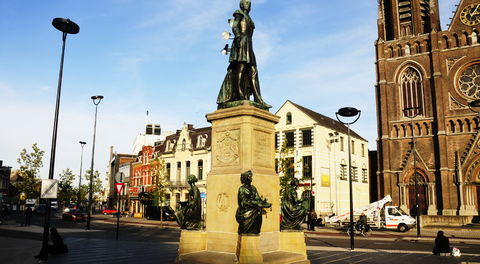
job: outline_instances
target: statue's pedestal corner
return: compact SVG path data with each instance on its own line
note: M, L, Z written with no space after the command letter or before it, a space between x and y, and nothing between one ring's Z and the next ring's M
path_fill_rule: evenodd
M207 240L207 233L201 230L182 230L181 233L178 254L179 256L183 254L187 254L195 252L198 252L206 250Z
M263 258L262 253L260 250L260 235L239 235L238 240L238 249L237 247L239 263L263 263Z
M282 251L290 252L300 254L305 256L307 255L306 250L305 236L303 231L299 230L300 231L293 231L289 230L291 231L284 231L280 232L279 239L279 250Z

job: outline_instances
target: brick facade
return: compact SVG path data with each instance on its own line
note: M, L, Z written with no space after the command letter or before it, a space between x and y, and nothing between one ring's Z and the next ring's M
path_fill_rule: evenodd
M415 205L414 186L414 157L416 165L420 212L424 215L455 215L472 217L479 214L480 166L479 117L467 105L474 100L480 99L480 46L477 39L480 25L472 21L469 26L461 22L466 13L462 12L469 4L480 4L479 0L461 0L448 29L444 31L440 30L438 4L438 0L379 0L378 21L378 39L375 44L377 77L376 92L378 127L378 179L379 197L390 194L395 204L412 213ZM415 152L412 146L412 132L415 139ZM477 13L475 5L471 12ZM476 73L478 69L479 75L477 80Z

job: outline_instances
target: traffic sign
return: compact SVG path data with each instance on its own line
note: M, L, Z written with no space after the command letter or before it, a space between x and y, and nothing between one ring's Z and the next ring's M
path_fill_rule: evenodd
M44 179L42 180L41 189L41 198L46 198L55 199L57 198L58 186L58 180L52 179Z
M201 192L200 195L200 196L202 199L206 198L206 193L205 192Z
M123 188L125 184L123 183L115 183L115 185L118 195L120 195Z
M122 172L117 172L115 176L115 181L118 183L123 183L125 182L125 178L126 178L124 173Z

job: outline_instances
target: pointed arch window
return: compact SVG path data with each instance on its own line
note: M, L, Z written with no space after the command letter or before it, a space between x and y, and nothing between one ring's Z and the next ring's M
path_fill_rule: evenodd
M408 111L402 111L404 116L413 116L416 114L420 115L424 115L424 96L423 92L422 79L418 71L411 67L408 67L402 74L400 80L400 84L403 106L402 110L408 108L413 109Z

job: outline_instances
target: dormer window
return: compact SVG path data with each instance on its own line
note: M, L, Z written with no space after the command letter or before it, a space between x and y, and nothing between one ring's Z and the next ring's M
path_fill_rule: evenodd
M181 150L184 151L186 150L186 139L183 139L182 144Z
M286 124L288 125L292 123L292 115L289 111L286 115Z
M206 134L204 135L199 135L197 138L197 146L195 147L200 148L201 148L205 147L206 143L207 136Z

